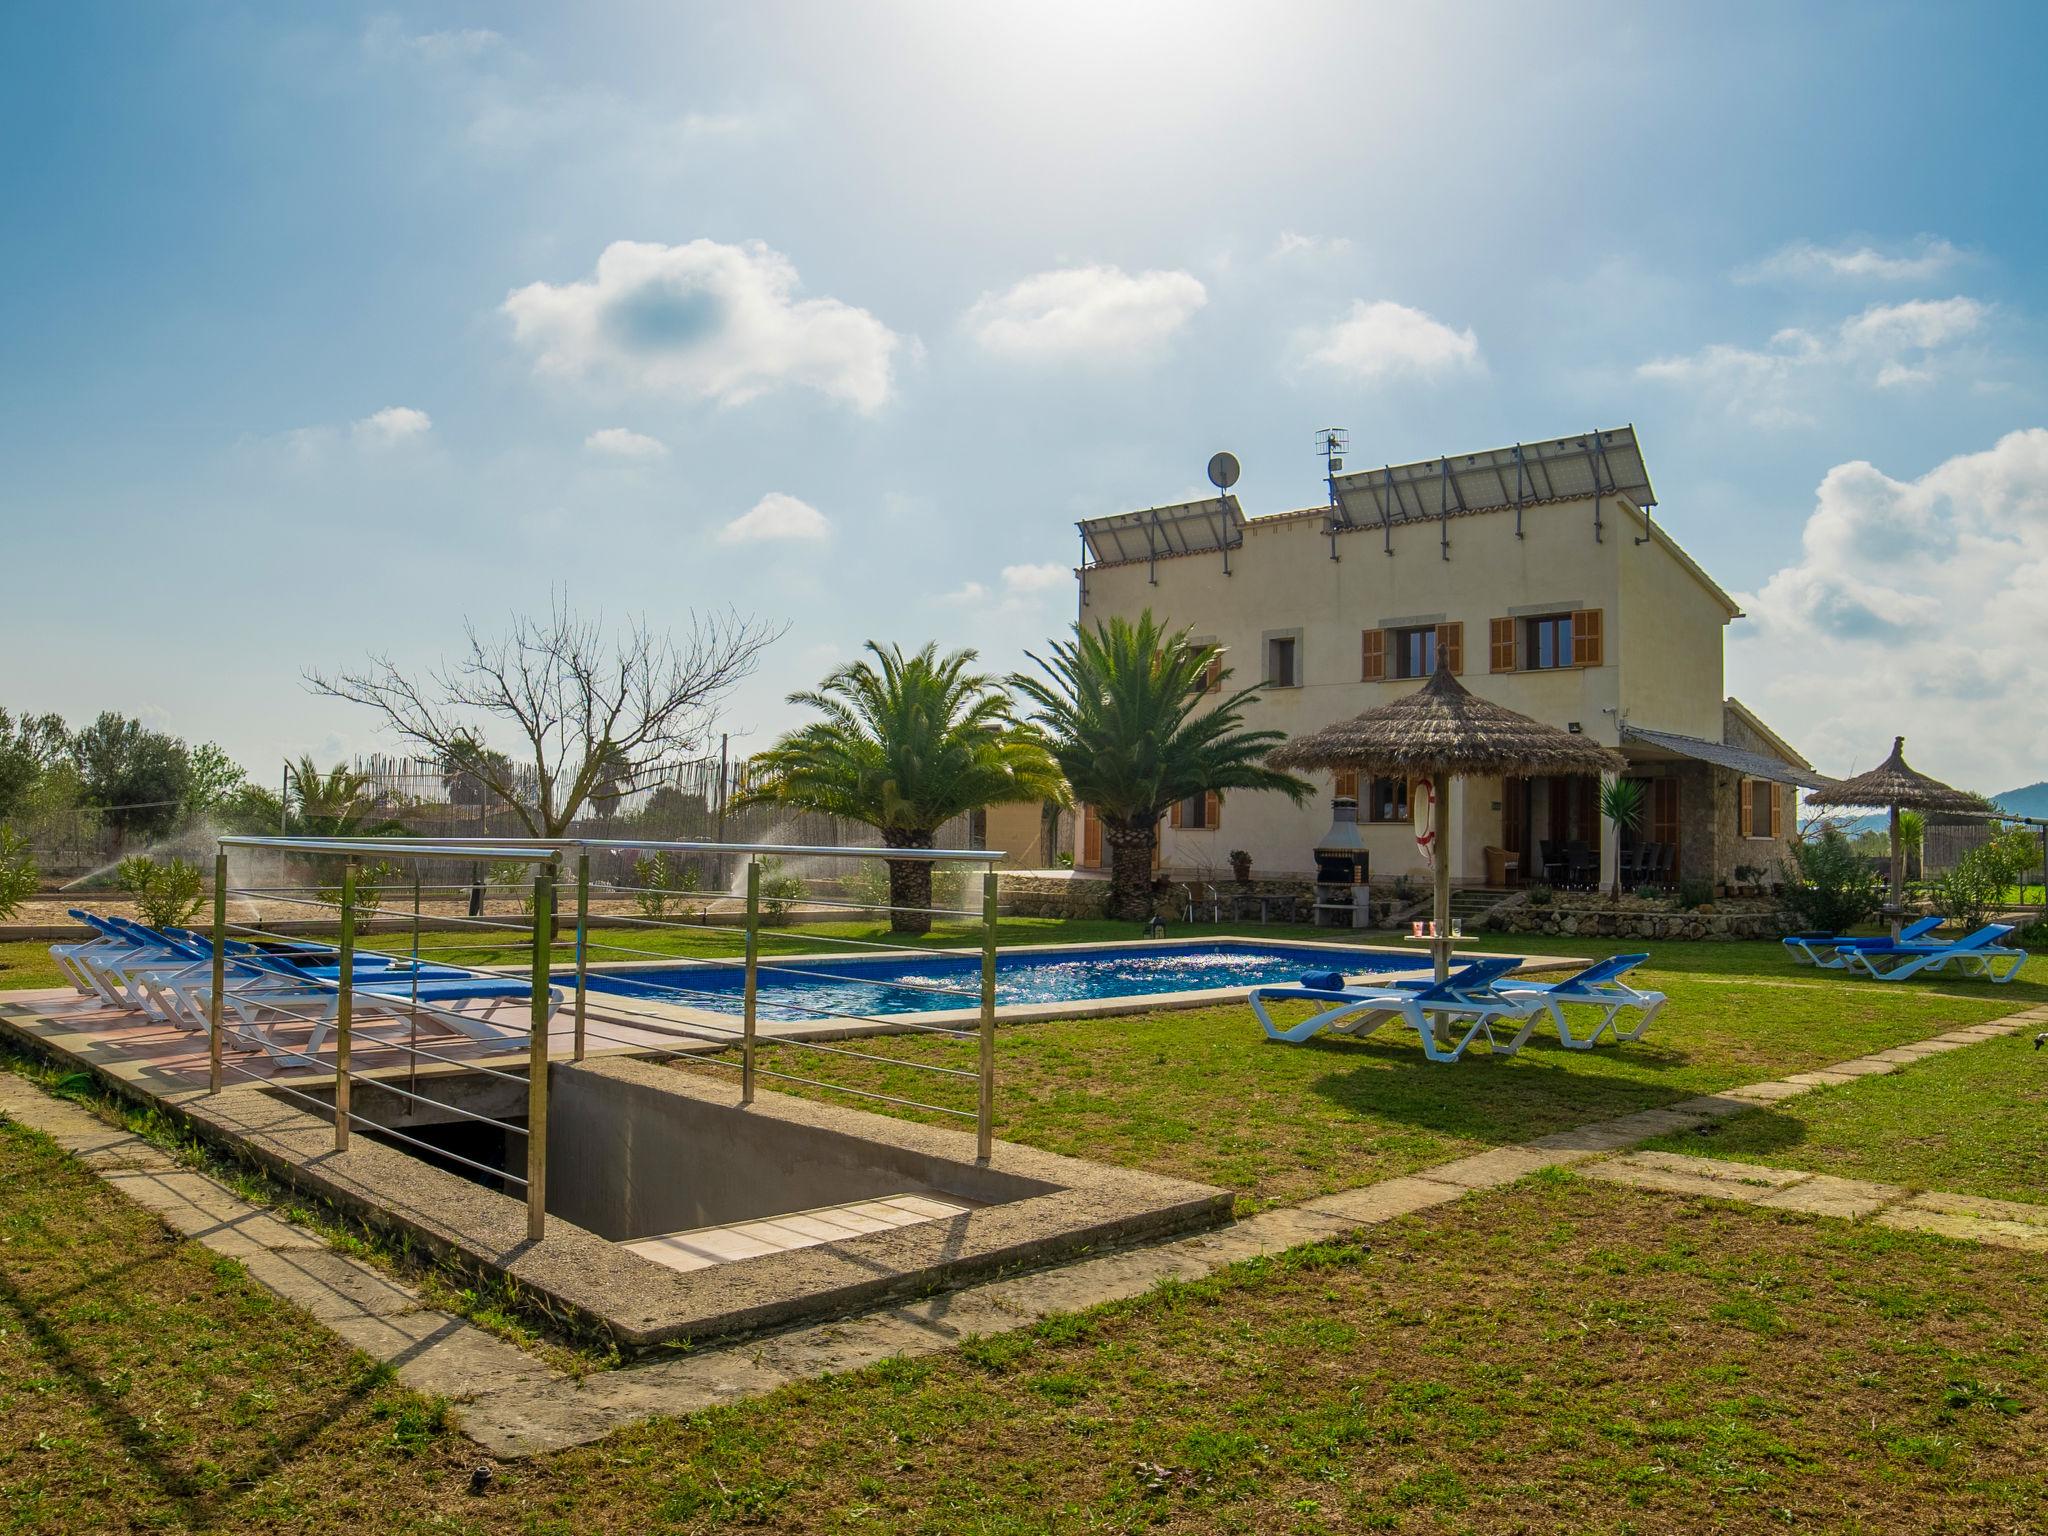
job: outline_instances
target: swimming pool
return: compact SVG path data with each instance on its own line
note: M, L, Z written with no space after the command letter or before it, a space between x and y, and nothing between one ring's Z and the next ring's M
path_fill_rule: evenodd
M1352 975L1427 969L1430 955L1344 946L1207 940L1175 943L1007 950L998 955L996 1000L999 1007L1087 1002L1151 995L1237 989L1298 980L1304 972L1340 969ZM871 1016L978 1009L980 956L957 954L871 958L839 956L766 957L759 963L757 1018L791 1023L839 1014ZM729 1014L741 1013L744 970L737 962L706 965L637 968L588 975L589 989Z

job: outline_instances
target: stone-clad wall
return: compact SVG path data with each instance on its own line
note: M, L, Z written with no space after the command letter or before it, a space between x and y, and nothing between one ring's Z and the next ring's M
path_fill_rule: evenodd
M1643 939L1726 941L1781 938L1804 927L1792 912L1722 911L1648 911L1637 909L1535 907L1518 903L1490 915L1485 925L1494 932Z

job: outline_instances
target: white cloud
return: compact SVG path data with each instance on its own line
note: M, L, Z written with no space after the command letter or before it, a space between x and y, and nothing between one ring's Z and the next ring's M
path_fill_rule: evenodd
M351 437L370 448L389 448L424 437L432 427L431 419L425 411L403 406L389 406L351 424Z
M621 241L605 248L590 279L558 285L539 281L510 293L503 306L518 340L533 350L542 373L733 405L785 386L807 386L870 413L889 401L893 387L893 357L903 340L869 312L830 298L798 299L798 271L787 257L759 242L731 245L701 239L677 246Z
M798 498L779 492L771 492L761 498L750 510L731 521L718 533L719 542L726 544L758 542L819 542L830 538L831 524L820 511Z
M1850 346L1887 354L1904 349L1933 349L1980 330L1988 311L1985 305L1961 295L1943 300L1917 300L1891 305L1876 305L1842 324L1842 340Z
M1282 231L1278 237L1271 254L1275 259L1336 257L1348 254L1352 248L1352 243L1348 238L1340 236L1328 237L1308 235L1292 231Z
M1387 300L1355 301L1346 315L1325 326L1301 331L1295 340L1305 366L1327 370L1355 380L1372 382L1400 376L1429 378L1485 370L1479 344L1472 329L1455 330L1420 309Z
M645 461L664 459L670 454L667 446L659 439L621 427L609 427L592 432L586 437L584 446L591 451L624 460Z
M1923 235L1904 249L1888 253L1869 245L1823 247L1806 240L1794 241L1734 274L1738 282L1823 280L1859 282L1918 282L1936 277L1963 261L1963 253L1947 240Z
M984 350L1009 358L1034 359L1088 356L1116 359L1157 349L1208 302L1204 284L1186 271L1145 271L1132 275L1113 265L1053 270L1028 277L1000 294L985 294L967 311L962 323Z
M1845 385L1866 384L1888 389L1932 383L1957 346L1982 332L1990 312L1987 305L1960 295L1946 299L1874 305L1820 334L1796 327L1780 330L1763 349L1716 342L1692 354L1653 359L1637 367L1638 377L1692 389L1706 403L1753 424L1771 427L1810 425L1816 418L1816 406Z
M1056 563L1007 565L1001 572L1004 589L1019 593L1033 593L1070 588L1074 581L1073 569Z
M1064 589L1071 591L1074 578L1071 568L1053 563L1008 565L1002 568L996 590L979 580L969 580L958 588L935 597L932 601L944 606L971 608L992 607L995 611L1012 614L1036 611L1043 608L1049 596Z
M1865 461L1838 465L1821 482L1796 562L1776 572L1757 593L1738 595L1751 616L1730 632L1730 685L1826 771L1844 773L1873 765L1902 730L1915 765L1965 787L1996 793L2039 779L2048 748L2048 718L2028 704L2048 690L2048 628L2038 598L2048 578L2048 428L2010 433L1987 451L1951 458L1917 480L1897 481Z

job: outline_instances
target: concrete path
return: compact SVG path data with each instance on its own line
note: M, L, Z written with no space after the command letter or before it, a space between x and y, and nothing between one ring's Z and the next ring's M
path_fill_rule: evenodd
M1761 1207L1856 1220L1871 1219L1886 1227L1927 1232L1984 1244L2048 1253L2048 1207L1933 1191L1916 1193L1906 1187L1788 1169L1660 1152L1640 1152L1622 1156L1586 1170L1588 1177L1648 1190L1732 1200Z
M1265 1212L1219 1230L964 1288L906 1306L699 1351L660 1363L568 1378L461 1319L430 1309L408 1288L177 1164L160 1150L11 1074L0 1073L0 1113L48 1134L178 1231L244 1263L254 1278L305 1309L367 1355L393 1364L408 1387L455 1400L464 1432L494 1455L510 1459L587 1443L639 1418L683 1414L765 1393L801 1379L950 1348L968 1337L1009 1331L1051 1315L1141 1295L1168 1279L1194 1280L1229 1264L1335 1238L1513 1182L1540 1168L1587 1163L1655 1137L1965 1046L2048 1024L2045 1006L1786 1079L1752 1084L1486 1151L1411 1175ZM1878 1195L1892 1187L1656 1154L1638 1154L1588 1170L1624 1182L1855 1218L1872 1215L1888 1224L2031 1247L2035 1208L1940 1195Z

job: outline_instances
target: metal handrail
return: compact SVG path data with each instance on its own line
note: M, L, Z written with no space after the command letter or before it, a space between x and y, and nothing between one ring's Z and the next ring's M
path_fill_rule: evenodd
M574 950L574 1058L583 1060L591 1040L626 1051L689 1058L741 1072L741 1105L752 1105L760 1077L976 1122L978 1159L992 1156L995 935L998 907L997 851L881 848L589 838L336 838L235 836L219 838L214 871L212 986L208 1004L210 1089L219 1093L227 1070L324 1109L333 1118L335 1147L343 1152L356 1125L525 1189L530 1240L545 1235L550 993L556 986L557 950ZM938 862L983 866L978 988L922 981L868 978L831 969L834 952L869 949L907 957L956 958L960 951L823 934L776 934L764 920L763 856ZM387 985L358 973L357 956L374 954L415 963L434 948L508 950L527 955L526 1125L501 1120L420 1092L419 1061L428 1060L518 1083L519 1075L419 1045L420 1019L454 1020L454 1011L421 998L422 977L400 973ZM972 1110L803 1075L759 1063L762 975L878 985L980 1004L971 1029L924 1023L912 1015L877 1016L775 998L775 1006L799 1017L978 1041L974 1068L894 1056L787 1034L767 1037L776 1046L977 1084ZM229 897L334 911L339 918L335 976L296 978L308 991L331 998L333 1103L222 1058L227 1039L318 1069L327 1065L317 1052L296 1050L223 1017L231 933L295 942L299 937L227 919ZM521 1135L529 1148L526 1177L511 1175L364 1118L351 1105L357 999L367 999L414 1022L411 1039L373 1038L413 1064L410 1087L372 1075L365 1081L400 1098ZM591 854L600 851L747 854L745 892L658 892L676 899L742 904L739 924L591 912ZM420 862L434 857L497 861L532 867L529 912L515 919L432 913L431 923L477 931L423 948ZM732 1025L695 1019L686 1026L634 1011L634 992L731 1004L733 994L641 980L627 967L599 972L625 1008L591 1007L592 952L645 956L681 968L741 968L740 1016ZM340 858L339 900L319 884L230 887L226 874L230 848ZM597 928L704 930L739 939L739 953L725 956L674 954L593 938ZM406 860L413 878L377 882L384 890L411 884L411 912L360 902L359 867L367 859ZM358 944L358 928L370 914L411 920L410 955ZM822 901L827 908L974 922L973 908L893 907L885 902ZM573 938L556 938L555 891L573 858ZM304 1009L250 996L263 1011L303 1020L321 1006L309 999ZM812 952L763 954L763 939L786 939Z

